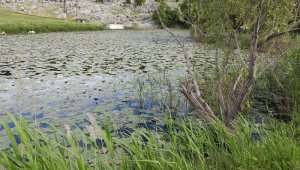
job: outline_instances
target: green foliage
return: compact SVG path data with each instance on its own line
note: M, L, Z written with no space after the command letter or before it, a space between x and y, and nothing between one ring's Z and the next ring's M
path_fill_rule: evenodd
M178 9L173 9L169 6L167 5L165 1L161 0L163 1L160 1L160 4L158 12L154 12L152 17L158 25L161 25L158 14L162 19L163 23L168 27L173 27L177 26L182 27L187 27L187 24L180 19L180 15L177 10Z
M134 2L136 6L140 6L144 4L145 2L145 0L134 0Z
M249 49L250 47L251 38L252 38L250 33L241 33L238 38L240 47L242 49Z
M96 0L96 3L104 3L104 1L102 0Z
M263 90L274 93L279 93L280 97L285 99L285 102L280 106L285 113L286 114L300 111L300 83L299 85L300 79L300 48L293 50L287 54L284 55L277 59L278 60L275 66L272 67L268 70L260 77L259 81L256 86Z
M194 26L206 33L219 35L222 34L226 35L227 39L223 40L229 42L228 38L232 38L233 32L237 31L238 34L242 34L246 33L246 37L245 35L243 41L247 39L247 34L252 31L253 26L259 16L260 18L261 28L260 30L259 39L262 39L268 35L275 32L279 32L288 29L288 25L294 18L295 1L293 0L282 1L278 0L253 1L245 0L232 0L228 1L210 0L202 0L198 1L194 0L185 0L180 6L181 11L183 18ZM244 42L242 44L250 44L250 40L248 43Z
M184 20L188 21L188 22L190 25L199 26L200 22L200 18L202 10L200 6L201 6L202 3L204 3L203 0L184 0L180 5L180 10L182 15L184 19Z
M6 10L0 9L0 32L3 31L7 33L7 34L26 33L33 30L38 33L45 32L72 31L84 31L103 30L105 26L98 24L81 24L74 21L68 21L51 18L47 18L27 15L19 14L11 12Z

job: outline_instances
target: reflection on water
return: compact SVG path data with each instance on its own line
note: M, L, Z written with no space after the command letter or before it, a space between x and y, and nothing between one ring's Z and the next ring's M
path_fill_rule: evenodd
M181 51L175 41L164 30L148 30L130 31L111 31L76 33L53 33L45 34L0 36L0 112L3 118L7 120L4 113L8 111L15 113L21 113L29 120L34 120L43 128L47 128L49 123L59 126L68 122L84 125L87 121L85 112L100 115L106 112L121 126L132 122L134 118L142 115L157 116L163 116L162 113L167 112L172 114L178 112L183 113L190 112L185 100L178 94L178 79L187 75L184 61ZM195 65L201 67L205 61L207 67L211 67L213 51L199 46L190 39L188 31L180 31L175 32L186 45L191 56L199 62ZM13 128L12 122L8 124ZM2 125L0 131L4 131Z

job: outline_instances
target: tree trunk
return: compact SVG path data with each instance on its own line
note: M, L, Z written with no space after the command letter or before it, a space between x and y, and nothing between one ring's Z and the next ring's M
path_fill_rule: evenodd
M67 20L67 0L64 0L64 8L65 20Z

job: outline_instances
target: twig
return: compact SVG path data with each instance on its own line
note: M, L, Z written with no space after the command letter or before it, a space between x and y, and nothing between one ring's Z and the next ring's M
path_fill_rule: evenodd
M195 87L196 93L199 97L201 94L197 81L196 81L194 72L193 72L189 57L187 52L183 43L180 42L180 41L175 34L171 31L169 30L171 29L167 28L163 22L161 17L159 13L157 12L159 19L163 28L175 39L180 46L182 48L183 52L187 65L189 74L191 75L191 79L193 80L193 83Z
M240 58L244 67L247 69L248 69L247 64L246 63L242 57L240 48L237 38L236 32L234 29L234 38L237 46L238 54L238 55Z
M196 93L194 93L192 92L190 83L188 83L187 88L185 85L181 85L181 91L194 107L198 108L197 109L205 112L208 113L209 117L216 120L216 117L214 113L210 107L206 102L201 96L201 94L197 81L196 81L194 72L192 69L192 68L188 54L183 43L180 42L180 41L175 34L166 27L163 22L160 15L159 14L157 10L157 13L162 26L177 42L180 46L182 48L185 59L188 67L188 71L191 76L191 81L192 81L194 86L195 86ZM204 116L202 115L201 115L202 117Z

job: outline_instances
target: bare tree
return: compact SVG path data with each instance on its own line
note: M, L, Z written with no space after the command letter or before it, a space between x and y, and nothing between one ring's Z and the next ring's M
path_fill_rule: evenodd
M256 12L255 21L252 27L251 33L252 35L248 58L245 60L241 56L242 63L240 66L241 71L233 80L227 89L224 87L225 81L223 78L225 75L228 62L225 62L221 65L219 61L219 57L218 48L216 51L216 67L218 76L217 89L217 93L219 100L220 107L223 114L223 118L218 118L215 113L211 107L204 98L197 82L193 68L192 68L188 54L183 43L181 43L174 33L167 28L162 21L161 17L159 18L162 26L178 43L181 48L182 48L184 56L190 76L190 80L185 83L181 84L181 92L191 104L198 112L203 121L218 120L222 120L227 128L231 129L231 130L235 129L234 121L241 111L241 107L247 95L252 84L256 77L257 58L258 44L258 40L260 33L262 23L265 22L267 15L264 8L264 0L260 0L256 7ZM265 39L267 41L276 36L278 36L288 32L298 31L299 28L294 28L282 33L277 33L273 34ZM237 39L235 35L237 46L239 50L239 48ZM245 73L246 77L241 74Z

